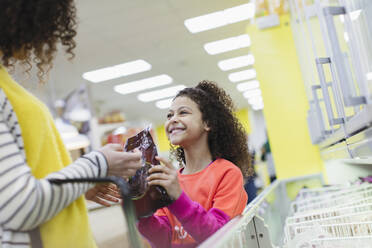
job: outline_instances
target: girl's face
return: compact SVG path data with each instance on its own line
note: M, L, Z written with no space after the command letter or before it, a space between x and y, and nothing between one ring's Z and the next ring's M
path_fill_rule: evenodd
M196 142L208 134L209 128L202 120L202 115L199 109L197 104L189 98L184 96L176 98L172 103L167 115L167 120L165 123L165 128L167 136L170 141L173 145L178 145L182 147L186 147Z

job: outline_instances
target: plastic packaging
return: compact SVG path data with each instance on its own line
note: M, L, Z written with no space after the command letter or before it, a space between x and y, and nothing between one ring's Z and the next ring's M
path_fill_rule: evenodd
M158 209L169 205L172 201L164 188L160 186L148 186L146 179L149 175L149 170L152 166L161 164L154 158L158 155L156 146L150 134L150 127L148 127L136 135L128 139L124 147L124 151L132 151L137 148L142 152L143 160L143 167L137 171L135 175L129 179L129 183L131 195L133 201L136 209L136 214L137 218L146 217L150 216Z

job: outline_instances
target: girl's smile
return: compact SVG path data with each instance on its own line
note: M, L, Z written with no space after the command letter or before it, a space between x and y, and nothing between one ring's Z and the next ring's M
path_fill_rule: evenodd
M169 135L174 135L179 133L185 131L185 128L181 127L171 127L169 131Z
M170 142L174 145L186 146L194 143L198 141L203 136L207 135L207 127L204 123L202 119L202 115L199 109L197 104L188 97L177 97L172 103L167 115L167 120L165 124L165 129Z

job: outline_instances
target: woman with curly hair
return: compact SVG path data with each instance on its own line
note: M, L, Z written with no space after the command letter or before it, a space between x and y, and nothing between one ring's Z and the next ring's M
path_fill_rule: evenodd
M247 201L247 195L243 186L243 174L248 174L249 164L249 157L246 136L243 128L233 113L233 104L231 99L224 90L218 87L214 82L202 81L196 87L182 89L174 99L168 112L165 127L166 133L172 145L177 147L173 151L182 168L177 171L170 162L162 158L156 158L166 166L155 166L149 170L151 174L148 178L149 185L159 185L165 188L174 202L167 207L159 210L152 216L140 219L138 227L140 231L149 241L153 247L195 247L215 232L230 220L243 212Z
M58 42L62 43L68 53L73 57L74 40L76 24L75 17L75 7L72 0L0 0L0 154L0 247L51 247L55 248L78 247L96 247L89 225L84 198L80 196L94 185L87 184L55 186L50 179L81 178L96 178L111 175L126 177L134 175L135 171L141 167L141 152L125 153L120 145L108 145L97 151L90 152L78 159L73 163L55 127L52 116L42 103L12 79L5 68L13 68L17 62L25 64L31 69L33 63L37 63L39 80L43 81L50 68ZM94 188L88 192L92 199L97 201Z

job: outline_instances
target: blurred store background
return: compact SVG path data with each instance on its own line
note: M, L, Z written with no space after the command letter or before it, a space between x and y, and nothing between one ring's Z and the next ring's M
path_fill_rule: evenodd
M167 156L169 151L169 144L165 135L163 123L172 98L182 88L195 85L203 79L215 81L229 93L236 105L236 113L247 132L247 141L254 159L255 177L250 179L258 194L277 178L283 180L320 174L323 181L313 179L293 182L286 190L293 199L300 188L329 183L344 183L350 181L352 176L368 175L370 168L348 167L347 163L335 164L340 157L329 155L328 148L335 144L345 144L338 151L346 149L345 158L355 162L356 158L370 157L371 149L363 155L351 152L345 140L372 123L367 112L364 122L348 133L346 123L364 109L369 109L366 104L370 103L368 86L371 82L371 33L371 1L313 0L190 0L184 1L162 0L153 1L139 0L134 1L124 0L76 0L79 19L76 56L72 62L59 52L47 84L41 86L36 78L21 74L19 67L13 72L14 77L47 104L55 117L58 128L72 156L77 157L106 143L125 143L126 139L150 125L160 153ZM328 107L326 90L321 93L321 76L315 62L318 57L331 57L333 62L343 57L356 69L350 73L350 78L358 78L352 84L351 103L330 90L330 102ZM116 205L111 209L91 210L90 217L99 247L120 247L120 243L125 242L125 225L115 217L121 214ZM334 17L335 37L329 29L331 24L321 10L329 6L337 7L344 6L342 17ZM336 61L334 69L341 74L333 81L342 86L342 72ZM333 82L329 77L333 75L332 69L325 71L327 87ZM100 225L110 218L114 220L108 231ZM344 121L327 123L331 111L335 117ZM339 40L340 58L335 48L335 38ZM340 92L346 95L344 88L340 87ZM346 105L344 110L337 104ZM98 207L91 204L92 209Z

